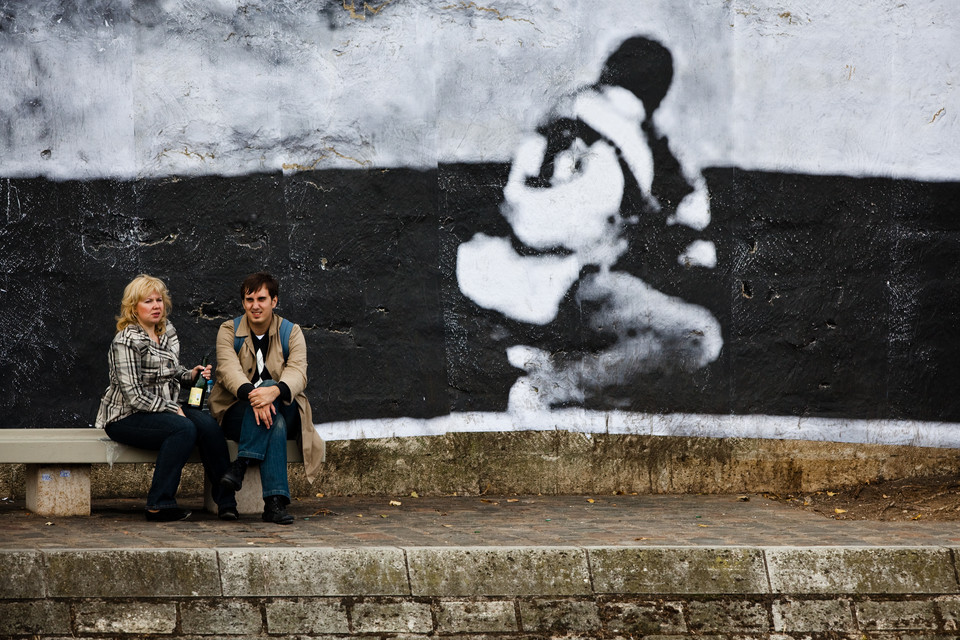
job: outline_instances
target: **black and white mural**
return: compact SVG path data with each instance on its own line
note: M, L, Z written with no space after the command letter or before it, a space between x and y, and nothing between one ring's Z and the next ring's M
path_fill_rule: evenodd
M672 435L739 436L960 447L960 342L954 336L960 317L960 11L951 0L864 3L658 0L616 6L590 0L475 2L418 0L257 2L0 0L0 359L0 426L88 426L106 379L106 354L123 285L142 271L165 279L174 297L173 317L188 361L211 351L219 322L240 313L237 285L248 272L267 268L281 279L279 313L301 324L307 337L317 429L328 439L539 429Z

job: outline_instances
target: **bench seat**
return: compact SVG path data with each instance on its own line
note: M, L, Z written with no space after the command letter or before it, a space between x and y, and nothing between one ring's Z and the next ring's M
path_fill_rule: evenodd
M42 516L90 515L90 464L154 463L157 452L124 445L110 440L103 430L92 428L70 428L0 429L0 464L26 464L26 503L29 510ZM248 514L262 511L261 485L258 467L251 467L245 476L242 490L237 493L238 511ZM297 441L287 441L287 462L302 462L302 451ZM209 482L205 480L205 508L216 513L216 507L211 497ZM227 440L231 459L236 458L237 444ZM195 449L189 461L199 463L199 454Z

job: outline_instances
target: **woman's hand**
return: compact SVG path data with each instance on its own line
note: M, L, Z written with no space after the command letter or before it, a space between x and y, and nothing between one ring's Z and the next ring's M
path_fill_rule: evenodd
M198 374L203 375L204 378L208 380L211 379L212 365L208 365L205 367L202 365L198 365L192 368L192 377L195 379Z

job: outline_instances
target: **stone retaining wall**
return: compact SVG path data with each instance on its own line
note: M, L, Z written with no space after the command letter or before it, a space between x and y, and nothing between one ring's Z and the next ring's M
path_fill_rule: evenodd
M430 636L547 638L562 635L591 638L729 636L764 638L815 637L884 638L957 634L960 600L955 549L942 548L648 547L401 548L365 548L93 550L0 551L0 637L96 637L129 638L147 635L240 637L289 636L424 638Z

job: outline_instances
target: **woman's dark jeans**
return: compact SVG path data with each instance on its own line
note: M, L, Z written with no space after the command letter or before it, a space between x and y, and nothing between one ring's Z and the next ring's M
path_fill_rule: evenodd
M170 412L151 413L140 412L106 425L105 431L112 440L129 446L158 451L153 479L147 498L147 509L161 509L177 507L176 494L180 482L182 470L193 450L194 446L198 447L207 478L211 481L213 498L220 508L237 506L234 492L221 488L219 480L229 468L229 455L223 433L218 424L210 415L190 407L182 407L186 418Z

